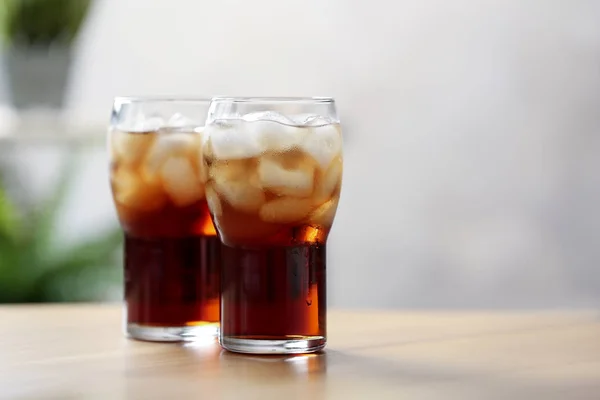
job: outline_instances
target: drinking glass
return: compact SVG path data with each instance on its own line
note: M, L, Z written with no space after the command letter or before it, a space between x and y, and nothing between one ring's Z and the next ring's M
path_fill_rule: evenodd
M200 336L215 335L218 327L219 311L220 242L211 221L205 197L205 184L209 175L202 151L203 124L206 119L209 101L204 99L120 98L115 98L108 137L108 147L110 162L110 180L114 203L125 236L124 261L126 320L125 325L126 333L132 338L154 341L192 340Z
M338 205L342 176L342 135L334 100L330 98L213 98L209 109L203 145L209 176L206 186L206 197L213 220L224 246L221 275L221 293L220 344L227 350L245 353L306 353L321 350L326 343L326 243Z

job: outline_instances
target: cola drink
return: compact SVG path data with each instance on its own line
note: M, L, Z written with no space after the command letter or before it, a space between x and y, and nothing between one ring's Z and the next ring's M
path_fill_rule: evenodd
M130 336L140 339L164 341L192 339L199 335L216 334L219 318L219 294L221 245L211 220L205 197L205 184L208 178L208 170L202 154L202 129L197 127L177 128L162 128L146 131L130 131L114 129L109 133L110 173L112 192L117 212L125 237L124 259L126 318L127 331Z
M253 353L297 353L317 351L326 345L326 241L333 222L340 196L342 175L342 138L339 122L319 116L302 117L302 121L271 112L262 112L222 120L214 119L207 124L204 148L209 177L206 186L206 197L213 219L224 245L222 265L220 344L228 350Z

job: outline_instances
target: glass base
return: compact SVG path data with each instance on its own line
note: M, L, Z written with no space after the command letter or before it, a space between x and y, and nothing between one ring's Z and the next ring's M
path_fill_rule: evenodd
M326 338L321 336L313 336L309 337L291 337L288 339L257 339L234 337L219 337L219 344L225 349L232 352L255 354L300 354L317 352L324 348L326 344Z
M134 339L147 341L164 342L194 341L200 338L215 337L218 333L218 323L201 325L201 326L164 327L147 326L134 323L127 323L126 335Z

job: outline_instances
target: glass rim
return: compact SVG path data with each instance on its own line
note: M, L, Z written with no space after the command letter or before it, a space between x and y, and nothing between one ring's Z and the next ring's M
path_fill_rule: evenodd
M332 97L291 97L287 96L276 97L278 96L270 97L249 97L217 96L212 98L212 102L246 103L297 103L320 104L331 104L335 103L335 99Z
M114 96L113 103L117 104L150 103L210 103L211 99L210 97L191 97L183 96L181 97L171 96Z

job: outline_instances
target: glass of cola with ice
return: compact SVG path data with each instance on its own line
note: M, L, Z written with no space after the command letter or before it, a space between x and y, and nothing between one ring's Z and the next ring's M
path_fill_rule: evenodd
M208 170L202 151L203 132L209 103L206 99L117 98L114 102L108 138L108 148L110 163L110 181L115 206L125 236L124 259L126 322L126 334L132 338L154 341L181 341L216 335L219 317L219 286L221 245L211 221L205 196L205 185L208 178Z
M221 312L219 342L225 349L236 352L265 354L288 353L307 353L321 350L326 343L326 243L336 212L340 195L342 175L342 134L334 100L330 98L212 98L203 138L203 151L208 170L208 178L205 190L208 206L223 245L221 277Z

